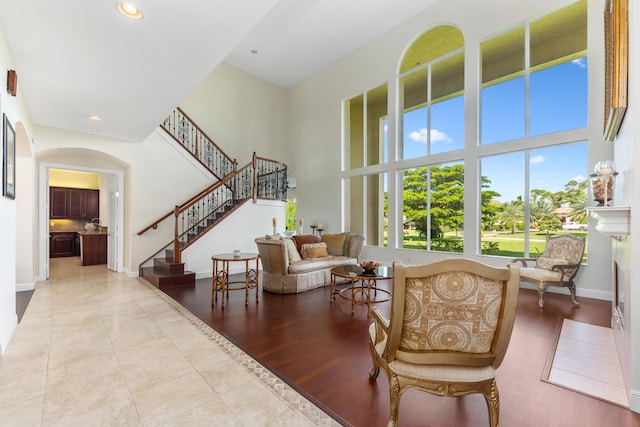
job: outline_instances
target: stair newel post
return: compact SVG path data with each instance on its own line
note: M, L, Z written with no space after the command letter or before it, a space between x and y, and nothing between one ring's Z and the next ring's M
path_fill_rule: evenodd
M179 229L178 225L180 212L180 208L176 204L174 211L175 218L174 233L174 263L181 263L181 255L179 241Z

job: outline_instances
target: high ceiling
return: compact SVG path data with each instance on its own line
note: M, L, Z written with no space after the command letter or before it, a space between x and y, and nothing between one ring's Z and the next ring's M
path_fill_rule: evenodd
M124 17L117 12L117 0L68 0L61 2L46 0L0 0L0 22L18 78L18 89L24 96L33 124L106 136L131 141L142 141L153 131L168 113L181 103L212 70L222 62L226 62L283 88L293 87L440 0L179 0L130 0L142 11L143 19L135 21ZM89 115L101 116L101 121L88 120Z

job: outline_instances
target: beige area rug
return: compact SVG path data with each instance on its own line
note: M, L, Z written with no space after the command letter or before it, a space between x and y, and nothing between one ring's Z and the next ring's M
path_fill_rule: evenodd
M543 381L627 408L629 407L628 394L625 388L616 348L611 328L599 326L567 319L563 319L559 326L558 342L551 349L542 377Z
M287 403L289 407L305 416L313 425L322 426L340 426L340 424L313 403L307 399L278 377L216 331L159 289L151 285L144 280L138 279L153 291L210 339L218 345L230 356L255 376L269 389Z

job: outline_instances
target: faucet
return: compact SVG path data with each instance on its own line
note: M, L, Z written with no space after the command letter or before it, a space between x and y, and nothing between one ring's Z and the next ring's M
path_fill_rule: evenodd
M95 224L97 225L99 233L100 232L102 232L101 218L94 218L92 219L91 219L90 223ZM96 223L97 220L97 224Z

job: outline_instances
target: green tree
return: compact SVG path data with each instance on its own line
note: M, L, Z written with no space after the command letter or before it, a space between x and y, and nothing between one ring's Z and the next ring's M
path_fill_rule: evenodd
M409 222L415 228L423 235L426 235L427 189L428 170L427 167L419 167L421 168L407 170L404 172L403 183L404 187L403 194L403 199L404 203L403 210L405 221Z
M501 210L501 205L498 201L493 199L501 196L501 194L493 190L489 189L491 181L483 175L481 178L481 218L482 228L485 230L490 230L494 228L498 216Z
M431 166L431 213L432 237L442 237L445 230L460 230L464 224L464 165L460 164L455 165L437 166ZM438 236L433 236L435 231Z
M511 234L515 234L517 224L522 224L524 219L524 203L521 196L518 196L518 200L514 201L503 203L502 210L499 215L499 222L503 228L511 228Z
M430 239L441 237L446 229L457 230L463 226L464 192L464 166L460 164L452 165L423 167L405 171L404 180L404 213L405 217L421 235L426 236L430 230ZM430 197L430 224L427 228L427 211L429 207L427 197L428 192Z
M571 216L572 220L576 222L586 223L588 215L587 210L587 197L586 193L588 184L588 180L584 180L579 182L575 180L572 180L565 184L565 189L562 193L563 201L572 209Z
M530 227L537 229L542 229L539 224L543 221L548 218L549 215L553 215L553 211L555 208L555 200L552 193L546 190L534 189L530 191L529 205L530 213Z

